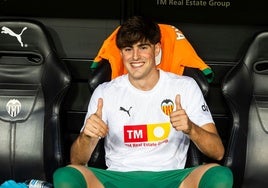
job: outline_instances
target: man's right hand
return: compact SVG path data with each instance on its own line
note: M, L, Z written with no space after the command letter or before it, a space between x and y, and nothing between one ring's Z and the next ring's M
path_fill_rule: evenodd
M102 116L103 100L102 98L99 98L98 101L97 111L93 114L86 120L86 124L84 128L83 133L87 136L93 138L102 138L106 136L108 132L108 127L106 123L102 120Z

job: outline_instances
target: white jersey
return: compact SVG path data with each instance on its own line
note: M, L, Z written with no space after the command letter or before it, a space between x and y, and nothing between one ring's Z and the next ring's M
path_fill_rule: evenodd
M190 141L187 135L180 131L176 131L171 125L169 116L172 111L176 109L175 102L175 95L180 94L182 108L185 110L191 121L200 126L213 122L211 114L204 99L200 89L194 79L184 76L180 76L160 70L160 79L153 89L149 91L141 91L131 85L128 79L128 75L121 76L109 82L103 83L96 88L92 96L89 104L86 119L91 114L96 112L98 98L103 98L103 102L102 119L106 122L109 127L109 132L105 139L106 163L109 170L124 171L135 171L139 170L150 171L156 171L177 169L184 168L187 156L187 152Z

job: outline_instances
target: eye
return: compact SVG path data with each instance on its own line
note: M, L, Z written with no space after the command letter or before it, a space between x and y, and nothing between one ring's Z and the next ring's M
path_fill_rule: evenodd
M128 52L132 50L132 48L130 47L126 47L122 49L124 50L122 51Z
M147 45L143 45L139 47L141 48L139 49L146 50L150 47Z

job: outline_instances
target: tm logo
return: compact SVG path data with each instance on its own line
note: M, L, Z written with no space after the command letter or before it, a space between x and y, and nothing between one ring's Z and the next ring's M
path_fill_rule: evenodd
M16 38L20 44L22 48L23 47L27 47L27 45L25 44L23 44L22 39L21 37L23 33L27 28L28 27L24 27L20 33L18 34L17 34L9 28L5 26L4 25L1 29L1 33L10 35L11 36L16 37Z
M124 128L124 141L125 143L136 142L150 142L161 141L167 139L171 129L170 126L170 122L166 122L162 123L151 124L135 125L125 125Z

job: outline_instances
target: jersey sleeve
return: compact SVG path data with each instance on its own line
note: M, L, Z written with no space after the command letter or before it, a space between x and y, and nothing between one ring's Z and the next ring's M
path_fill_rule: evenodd
M186 92L185 100L187 101L185 108L187 114L190 120L196 124L196 125L200 126L204 125L208 123L214 123L211 113L203 95L201 90L198 85L194 79L190 79L190 81L189 85L191 85L188 92Z

